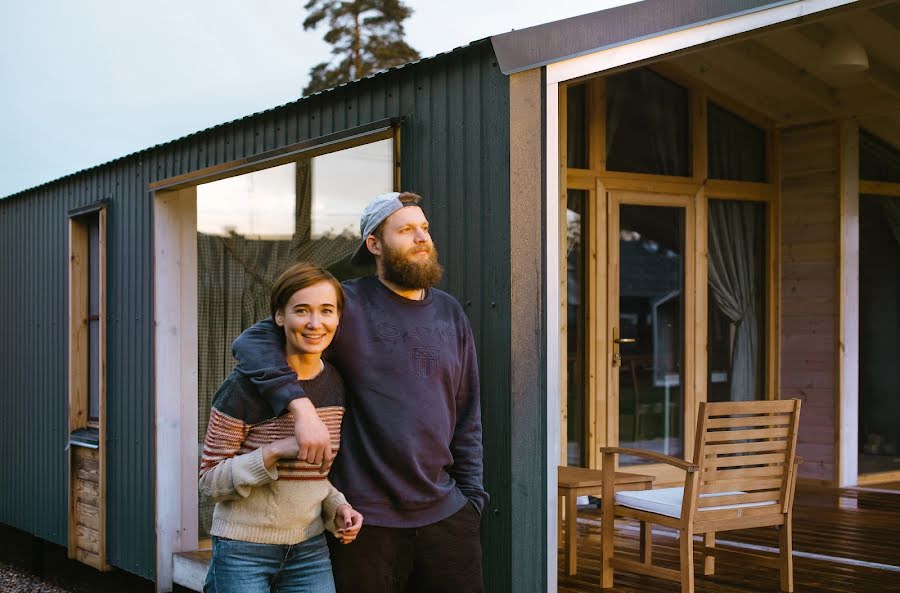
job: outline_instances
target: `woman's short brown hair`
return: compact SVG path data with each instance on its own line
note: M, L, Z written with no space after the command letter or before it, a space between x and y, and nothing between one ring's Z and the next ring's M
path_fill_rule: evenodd
M300 262L287 267L279 276L273 284L270 296L270 306L273 319L278 311L285 308L293 295L300 290L324 282L328 282L334 287L337 301L335 304L340 315L343 308L343 292L340 283L331 273L319 266L306 262Z

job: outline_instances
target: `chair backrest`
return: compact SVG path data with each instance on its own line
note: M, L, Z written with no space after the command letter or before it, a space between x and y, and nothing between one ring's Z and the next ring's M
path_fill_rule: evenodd
M694 463L698 466L694 508L698 510L734 505L749 505L756 508L755 513L786 513L792 504L795 478L795 457L800 405L800 400L700 403ZM700 512L697 517L711 513L725 517L730 510Z

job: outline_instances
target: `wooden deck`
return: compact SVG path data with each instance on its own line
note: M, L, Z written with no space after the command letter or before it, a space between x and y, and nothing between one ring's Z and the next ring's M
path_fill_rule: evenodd
M829 490L802 488L797 492L794 508L794 555L795 589L798 593L900 592L900 493L874 487L870 489ZM578 538L578 573L571 577L565 575L563 556L559 555L559 593L599 593L600 509L579 511ZM696 593L770 593L779 589L778 572L719 558L715 576L702 576L702 566L696 565ZM669 581L617 571L614 588L605 590L611 593L677 592L680 586ZM719 545L726 548L731 541L748 551L753 547L778 548L775 529L759 529L718 534ZM654 563L678 569L677 541L674 533L654 526ZM616 534L616 553L637 560L638 524L618 519Z

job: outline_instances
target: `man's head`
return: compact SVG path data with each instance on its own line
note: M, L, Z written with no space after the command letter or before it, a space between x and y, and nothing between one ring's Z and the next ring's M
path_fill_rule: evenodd
M412 192L394 193L378 195L365 207L360 224L363 241L351 259L351 264L365 265L374 261L380 277L404 289L418 289L431 287L439 282L444 270L437 260L437 254L430 235L428 221L420 205L422 197Z

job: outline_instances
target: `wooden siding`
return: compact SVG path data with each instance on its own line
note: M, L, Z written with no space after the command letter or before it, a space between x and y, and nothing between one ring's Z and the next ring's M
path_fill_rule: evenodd
M839 138L836 124L828 123L784 130L781 135L782 200L781 205L782 222L781 235L782 260L781 351L780 398L801 398L803 404L798 441L798 453L804 460L799 472L800 477L831 482L835 477L835 441L837 437L836 406L838 391L836 380L839 247Z
M73 447L72 456L72 473L71 480L72 486L73 522L75 531L73 539L75 549L69 552L78 560L99 570L106 569L103 559L103 524L101 515L103 506L103 498L100 481L100 459L98 450L78 447Z

